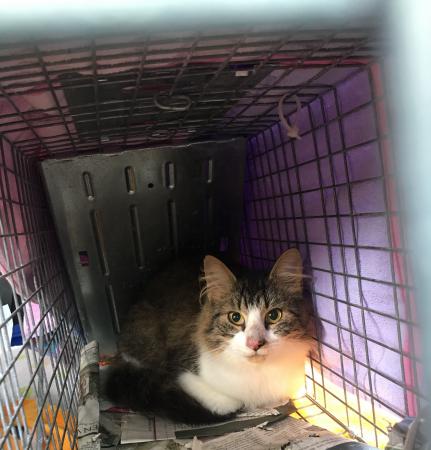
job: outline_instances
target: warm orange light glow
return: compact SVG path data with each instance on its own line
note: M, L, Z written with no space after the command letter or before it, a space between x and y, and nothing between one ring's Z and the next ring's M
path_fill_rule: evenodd
M300 390L295 404L299 411L291 416L298 418L305 418L308 422L326 429L334 433L350 438L349 433L338 423L325 413L307 397L304 395L305 391L321 405L341 422L348 425L350 431L371 445L384 449L388 439L387 434L387 428L399 422L401 418L387 410L374 405L374 415L371 402L364 395L360 396L358 406L358 396L352 392L346 391L326 378L322 380L321 374L314 369L314 378L318 383L314 383L308 379L306 388ZM310 374L310 367L306 367L306 373ZM325 390L321 387L324 382ZM346 408L345 403L350 407Z

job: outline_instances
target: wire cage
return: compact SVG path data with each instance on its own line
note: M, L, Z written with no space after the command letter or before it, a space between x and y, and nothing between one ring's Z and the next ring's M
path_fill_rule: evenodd
M381 448L387 440L388 426L406 416L417 416L425 397L421 392L422 368L411 272L400 218L385 87L385 48L378 22L369 18L364 23L340 27L262 26L159 33L154 32L107 36L84 36L52 40L8 42L0 45L0 264L1 295L0 418L0 448L76 448L79 349L85 342L40 176L39 161L49 158L111 152L234 137L248 138L244 192L244 218L239 239L241 264L259 269L268 268L283 250L294 245L300 249L312 274L315 309L326 331L319 345L319 357L311 360L307 370L307 398L353 435ZM298 124L301 140L288 139L278 115L279 99L287 93L283 114ZM303 105L298 115L296 96Z

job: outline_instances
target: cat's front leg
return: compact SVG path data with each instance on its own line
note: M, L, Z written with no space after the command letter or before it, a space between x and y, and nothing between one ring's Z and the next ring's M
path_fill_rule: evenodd
M219 392L215 390L210 386L200 377L190 372L186 372L181 374L178 381L183 390L189 395L194 398L206 408L215 413L220 415L224 415L235 412L242 408L243 404L242 402Z

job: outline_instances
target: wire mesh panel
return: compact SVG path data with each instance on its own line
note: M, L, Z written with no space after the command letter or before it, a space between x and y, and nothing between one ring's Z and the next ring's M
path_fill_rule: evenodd
M243 231L242 252L243 263L258 268L268 268L282 251L292 246L299 247L307 260L312 277L315 306L324 330L318 358L311 361L307 376L308 393L347 426L350 431L377 445L383 445L390 419L417 414L421 396L419 391L421 366L417 358L417 333L410 275L407 269L407 257L398 215L380 67L373 65L356 71L302 110L299 118L302 140L288 140L279 123L249 140L246 212L247 220Z
M263 130L276 121L275 107L279 97L289 89L296 91L299 86L292 86L291 75L300 70L305 80L314 76L315 84L297 93L307 102L326 90L332 80L319 77L335 66L342 65L344 70L376 56L380 51L381 42L372 17L362 25L342 26L336 29L278 26L179 32L87 38L26 43L6 44L0 47L0 132L10 137L26 155L35 154L43 158L55 154L74 154L91 151L115 151L138 146L250 135ZM287 109L295 107L291 99L286 99Z
M77 391L79 350L83 344L76 310L65 282L63 264L58 252L56 240L36 165L14 149L8 140L3 138L0 142L0 357L0 448L11 449L70 448L74 446L77 417Z

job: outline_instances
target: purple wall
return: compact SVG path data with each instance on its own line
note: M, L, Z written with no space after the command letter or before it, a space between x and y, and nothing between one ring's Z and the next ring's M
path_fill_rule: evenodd
M406 258L400 228L390 155L382 86L379 67L371 67L357 72L302 109L300 117L301 140L293 142L287 138L279 124L249 140L245 211L241 248L242 264L252 267L268 269L282 252L290 247L299 247L312 278L316 310L323 323L325 334L320 347L322 360L313 362L314 369L323 372L325 377L356 396L358 404L352 408L361 415L361 401L371 403L373 409L381 408L402 415L416 413L415 387L419 384L414 355L417 351L414 346L416 330L409 323L413 314L410 284L406 269Z

